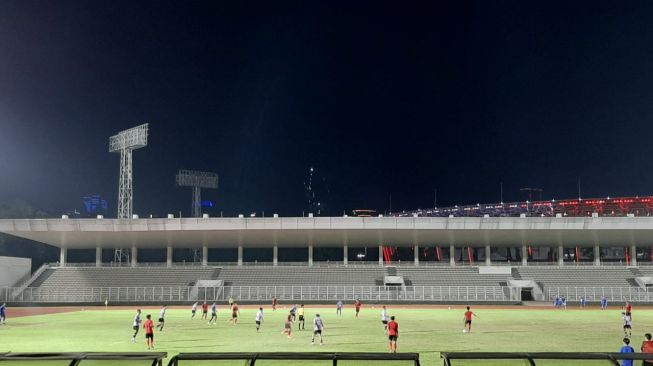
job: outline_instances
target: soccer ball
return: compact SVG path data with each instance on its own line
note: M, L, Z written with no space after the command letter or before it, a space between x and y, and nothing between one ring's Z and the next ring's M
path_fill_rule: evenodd
M462 330L463 333L467 333L467 330L465 329Z

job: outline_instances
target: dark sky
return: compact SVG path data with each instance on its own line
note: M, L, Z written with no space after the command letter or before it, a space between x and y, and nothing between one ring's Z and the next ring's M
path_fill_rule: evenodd
M56 215L81 205L81 197L95 192L106 197L115 214L119 157L108 152L108 136L146 121L151 124L150 146L134 153L135 213L161 215L182 210L189 215L191 191L174 187L174 175L179 168L215 171L220 174L220 189L204 195L218 204L212 213L232 215L254 211L299 216L304 206L303 183L309 166L314 166L332 193L326 199L333 215L355 208L388 209L391 194L393 210L433 206L433 188L438 187L438 205L499 201L499 183L504 182L505 200L518 199L520 186L543 187L545 198L574 198L581 176L583 197L653 194L653 161L649 142L653 133L653 2L453 1L449 2L309 1L197 1L157 2L5 0L0 8L0 201L18 198Z

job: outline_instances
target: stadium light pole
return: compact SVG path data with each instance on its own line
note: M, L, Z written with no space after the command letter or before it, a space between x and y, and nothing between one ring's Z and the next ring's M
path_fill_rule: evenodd
M202 215L201 208L201 188L218 189L218 175L217 173L186 170L181 169L176 177L176 185L182 187L192 187L193 191L192 198L192 213L193 217L199 217Z
M192 216L197 218L202 216L201 205L201 188L217 189L218 185L218 174L216 173L180 169L178 174L176 176L176 185L182 187L192 187L192 206L191 210ZM201 262L204 266L207 262L208 256L208 250L205 250L206 246L204 245L201 250L197 248L192 248L193 262ZM168 263L171 264L171 253L169 252L168 259Z
M120 219L129 219L133 217L133 168L132 151L147 146L148 140L148 130L149 124L147 123L122 131L109 138L109 152L120 153L119 193L118 196L118 213L117 217ZM124 257L129 263L129 249L124 250L120 248L115 250L114 257L115 262L121 264Z
M148 124L146 123L120 132L115 135L110 137L109 144L109 152L120 153L119 195L118 202L118 218L123 219L127 219L132 218L133 210L133 189L132 185L133 179L133 170L132 151L147 146L148 140Z

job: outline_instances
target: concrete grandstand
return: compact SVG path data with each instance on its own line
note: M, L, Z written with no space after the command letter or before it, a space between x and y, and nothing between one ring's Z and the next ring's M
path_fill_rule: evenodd
M652 301L647 290L653 282L653 271L650 267L653 230L653 197L629 198L553 201L482 205L404 212L391 217L327 217L203 218L97 219L0 220L0 232L60 247L60 262L42 266L30 279L3 290L0 300L28 303L69 302L180 302L224 299L232 295L242 301L261 301L275 296L284 301L316 302L361 299L365 301L391 302L486 301L515 303L525 300L546 300L563 295L572 301L584 297L593 302L604 296L613 301ZM197 248L201 258L196 265L174 262L173 251L180 248ZM349 260L350 247L378 250L378 262ZM128 247L129 260L124 263L102 261L102 250ZM209 262L208 251L216 248L230 248L238 253L235 261ZM95 250L96 263L69 263L68 250ZM138 251L152 249L165 251L166 261L161 263L139 263ZM279 261L279 250L288 248L306 252L306 260L301 263ZM253 248L271 251L271 262L246 262L244 253ZM314 252L324 248L340 248L342 255L315 262ZM402 249L412 251L411 261L400 261L393 254Z

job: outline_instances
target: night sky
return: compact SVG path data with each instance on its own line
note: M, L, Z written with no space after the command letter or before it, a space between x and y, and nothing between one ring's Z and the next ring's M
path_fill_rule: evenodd
M311 165L326 193L322 199L333 216L358 207L382 211L395 210L432 207L436 187L439 206L499 201L502 181L505 201L520 199L519 187L544 188L543 198L577 198L579 176L584 197L653 194L653 179L650 140L653 133L653 2L453 1L449 2L309 1L171 1L0 1L0 201L21 199L56 216L73 208L82 209L81 196L98 193L108 199L112 217L116 212L119 155L108 153L108 138L119 131L146 122L150 123L150 146L134 152L134 212L143 215L190 214L191 189L175 187L174 176L179 168L219 172L220 189L203 195L216 203L211 215L263 214L300 215L305 207L303 184Z

